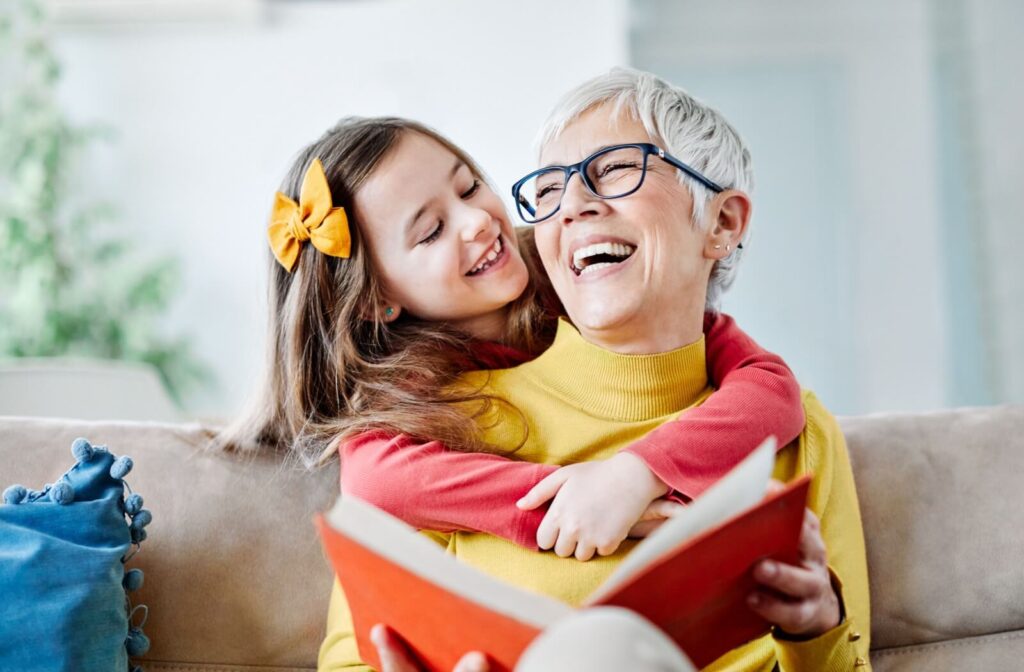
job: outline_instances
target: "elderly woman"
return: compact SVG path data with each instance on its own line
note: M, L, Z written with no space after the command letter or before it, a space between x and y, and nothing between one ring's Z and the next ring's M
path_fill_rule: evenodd
M525 417L529 432L517 455L525 460L563 464L606 458L628 442L680 412L701 404L709 395L702 328L704 310L730 282L752 211L750 153L722 116L666 82L643 73L616 69L571 91L551 115L541 135L540 168L518 182L514 191L523 218L534 224L538 253L569 318L560 322L553 346L534 361L510 369L464 375L464 383L508 400ZM779 451L774 476L785 482L806 473L813 475L797 564L762 561L753 572L762 589L750 596L750 607L775 626L770 633L730 651L705 670L828 670L867 668L870 626L865 551L856 494L843 437L834 419L811 392L803 392L806 425L799 438ZM627 542L615 554L586 563L528 550L488 534L456 532L444 536L449 550L461 560L511 582L577 604L603 581L632 547ZM486 442L513 449L523 438L522 416L502 405L480 422ZM344 641L352 628L342 594L334 593L327 645ZM377 632L383 660L394 670L416 669L388 634ZM576 252L599 243L612 243L621 254L582 259ZM346 667L326 651L327 670ZM480 668L478 657L469 657L464 669Z

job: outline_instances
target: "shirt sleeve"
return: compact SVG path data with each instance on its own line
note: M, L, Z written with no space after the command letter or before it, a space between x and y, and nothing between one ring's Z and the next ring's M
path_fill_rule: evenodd
M417 528L446 532L459 530L483 532L502 537L527 548L536 549L536 532L547 510L546 506L523 512L514 503L547 475L556 470L556 466L518 461L497 455L449 450L439 442L421 442L404 435L391 435L381 432L369 432L344 442L340 445L342 491L369 503Z
M799 384L791 371L781 358L764 350L725 314L707 314L705 320L707 358L711 382L718 389L704 403L681 414L678 419L663 424L638 441L623 449L637 456L671 489L692 500L727 473L769 436L775 436L780 448L795 440L803 430L805 420Z
M374 672L374 670L363 662L358 649L350 610L339 582L335 578L331 594L327 619L326 635L319 648L317 672L333 672L341 670L348 672Z
M834 418L824 408L813 394L806 392L808 421L803 440L809 443L803 452L809 459L803 470L816 474L808 498L808 507L819 517L834 587L843 605L844 619L837 627L811 640L796 641L779 637L772 637L781 672L805 670L820 670L824 672L870 672L870 610L866 553L858 501L844 436Z

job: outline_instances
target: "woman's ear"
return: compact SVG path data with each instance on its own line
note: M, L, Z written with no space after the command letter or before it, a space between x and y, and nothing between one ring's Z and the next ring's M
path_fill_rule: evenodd
M741 245L752 213L752 204L750 199L743 191L728 189L716 195L709 205L708 217L712 220L707 230L704 253L706 258L717 260L725 258Z

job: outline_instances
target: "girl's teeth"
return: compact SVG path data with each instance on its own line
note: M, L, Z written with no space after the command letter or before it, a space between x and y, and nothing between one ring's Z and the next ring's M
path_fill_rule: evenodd
M496 260L502 251L502 246L500 236L496 241L491 250L486 256L485 261L470 271L469 274L476 274L488 268L492 262Z

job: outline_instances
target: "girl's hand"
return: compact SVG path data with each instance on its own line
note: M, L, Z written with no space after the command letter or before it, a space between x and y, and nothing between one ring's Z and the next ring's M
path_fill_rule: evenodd
M649 536L669 518L686 507L681 503L665 499L658 499L649 504L637 523L629 530L628 538L643 538Z
M573 556L582 561L588 560L596 554L607 555L614 553L631 529L642 517L649 504L666 493L668 488L640 459L629 453L618 453L610 459L573 464L560 468L541 481L516 503L520 509L531 510L554 498L538 529L537 544L543 550L553 549L561 557Z
M382 666L380 672L420 672L423 668L417 664L405 646L391 630L382 624L377 624L371 631L371 639L376 647ZM470 652L463 656L456 665L452 672L488 672L489 668L484 655L478 652Z
M839 599L832 585L827 563L826 549L820 531L820 523L814 513L807 509L800 539L800 558L795 566L771 560L763 560L754 566L753 575L762 588L749 595L749 604L754 611L789 635L811 640L840 624L841 615Z

